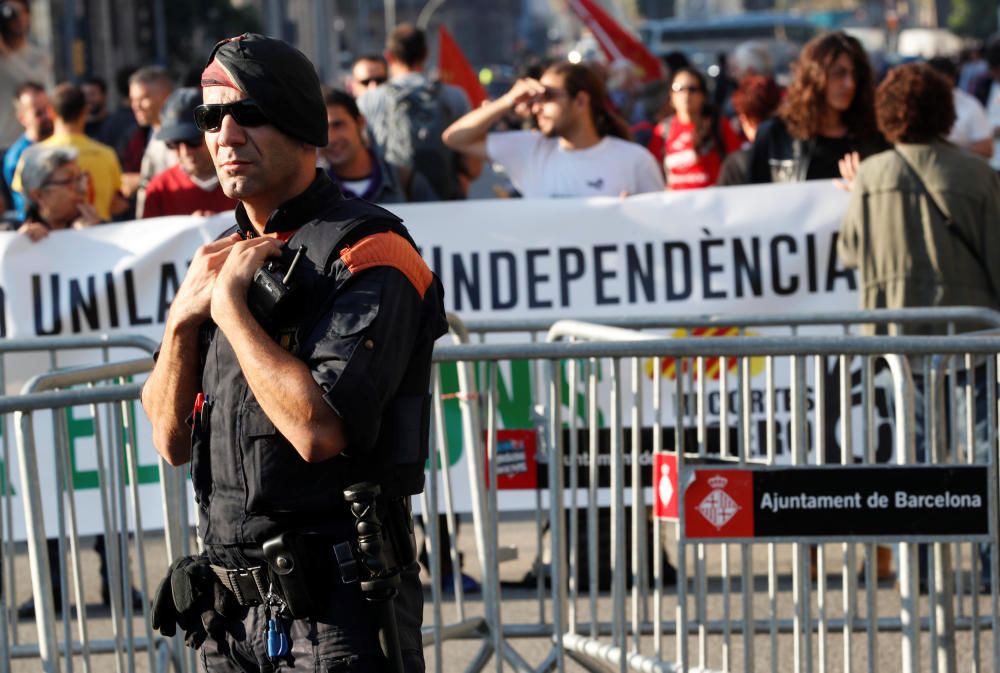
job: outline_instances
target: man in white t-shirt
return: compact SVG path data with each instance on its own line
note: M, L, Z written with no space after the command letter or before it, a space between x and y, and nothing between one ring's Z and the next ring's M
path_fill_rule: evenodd
M444 142L454 150L501 164L514 185L525 198L571 197L632 194L664 190L663 175L654 157L643 147L629 141L626 122L609 111L605 87L597 74L585 65L563 62L547 68L539 80L522 78L502 97L466 114L451 125L443 134ZM488 132L506 113L520 106L529 106L537 121L539 131Z
M935 57L927 62L948 80L952 87L955 116L955 122L947 138L952 143L989 160L993 153L992 129L984 106L973 96L957 87L959 72L957 64L948 57Z

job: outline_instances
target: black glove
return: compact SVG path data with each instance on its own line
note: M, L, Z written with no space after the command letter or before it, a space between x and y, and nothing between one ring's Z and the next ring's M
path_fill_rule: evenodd
M172 593L171 578L177 566L190 562L193 557L183 557L174 561L168 569L165 576L158 585L151 608L151 624L153 629L159 630L162 635L169 637L175 635L179 616Z
M235 629L234 620L239 620L240 607L234 595L224 587L215 575L206 556L181 557L174 562L157 590L152 609L152 626L165 636L171 636L176 633L175 624L185 632L185 643L196 650L210 634L217 640L222 639L226 631Z

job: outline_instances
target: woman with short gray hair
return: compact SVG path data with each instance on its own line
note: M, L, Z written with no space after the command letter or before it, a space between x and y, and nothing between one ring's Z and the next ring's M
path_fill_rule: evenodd
M16 230L26 235L33 241L41 240L52 230L71 228L79 229L99 224L101 220L94 207L87 203L87 195L90 189L89 177L78 166L76 151L70 148L58 147L46 147L38 145L28 149L22 158L21 179L22 191L27 202L26 218Z

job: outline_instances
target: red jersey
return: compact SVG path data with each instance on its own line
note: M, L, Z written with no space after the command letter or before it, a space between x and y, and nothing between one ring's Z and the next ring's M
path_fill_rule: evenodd
M154 176L147 185L142 217L147 218L171 215L189 215L200 210L215 213L231 210L236 207L236 201L226 196L218 182L213 190L207 191L195 184L179 165L174 166Z
M668 189L674 190L704 188L714 185L718 178L722 162L722 157L715 147L715 137L711 137L698 148L694 147L695 130L693 124L683 122L675 118L670 118L658 124L654 136L658 141L657 154L663 158ZM741 146L740 138L728 123L720 119L718 136L725 148L727 154L737 151Z

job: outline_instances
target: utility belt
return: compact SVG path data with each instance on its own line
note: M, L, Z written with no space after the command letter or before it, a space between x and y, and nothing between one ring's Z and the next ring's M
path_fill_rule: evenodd
M231 568L213 564L211 568L221 584L231 592L242 606L270 606L283 616L298 618L322 616L331 610L331 601L341 585L359 584L363 596L370 601L389 600L395 596L400 570L416 561L416 552L409 498L379 499L377 508L370 490L359 494L363 501L350 503L355 514L357 535L341 541L326 535L289 531L264 542L261 548L265 564L242 568Z

